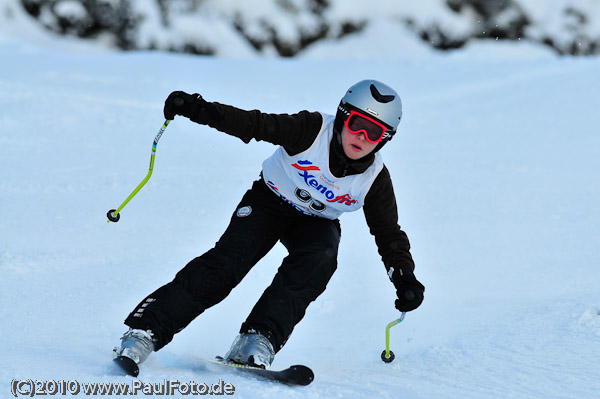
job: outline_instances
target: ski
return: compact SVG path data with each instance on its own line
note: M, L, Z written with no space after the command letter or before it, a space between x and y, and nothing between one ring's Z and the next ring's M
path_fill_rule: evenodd
M229 368L240 373L254 376L263 380L279 382L288 385L307 386L314 380L314 373L309 367L302 365L294 365L282 370L272 370L225 361L222 357L218 356L213 360L208 360L213 364ZM119 355L115 352L113 360L119 367L123 371L128 375L135 377L139 376L139 367L131 358Z
M139 366L135 362L135 361L128 357L124 356L118 355L116 351L112 353L114 353L114 357L113 361L127 374L136 378L139 374Z
M302 365L294 365L282 370L272 370L246 365L226 361L223 357L218 356L213 360L209 360L211 363L230 368L240 373L254 376L264 380L279 382L288 385L294 385L305 386L310 384L314 379L314 373L309 367Z

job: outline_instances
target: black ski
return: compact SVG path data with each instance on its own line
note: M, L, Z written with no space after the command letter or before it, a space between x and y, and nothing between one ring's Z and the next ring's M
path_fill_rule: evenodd
M225 367L241 373L254 376L264 380L279 382L283 384L305 386L310 384L314 379L314 372L309 368L302 365L295 365L282 370L272 370L229 362L219 356L209 362ZM114 362L127 374L136 378L139 374L139 367L133 360L125 356L120 356L115 354Z
M314 379L314 373L310 368L302 365L294 365L282 370L272 370L229 362L218 355L211 363L230 368L243 374L251 375L265 380L278 382L289 385L296 385L305 386L310 384Z
M118 356L115 351L114 356L114 362L127 374L136 378L139 374L139 368L137 364L132 359L125 356Z

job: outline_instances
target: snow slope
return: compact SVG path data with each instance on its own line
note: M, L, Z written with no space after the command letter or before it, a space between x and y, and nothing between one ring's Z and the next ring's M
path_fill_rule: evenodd
M153 178L123 211L119 224L106 224L106 210L117 207L146 174L152 141L162 122L162 101L173 90L199 91L208 99L271 112L292 112L303 109L333 112L348 85L369 76L387 82L402 93L405 111L399 135L383 151L395 184L401 224L411 239L418 276L427 288L425 304L392 330L392 346L397 358L391 365L381 362L385 325L399 315L393 307L394 294L360 212L343 216L339 268L325 293L313 304L272 367L278 368L297 363L311 365L317 380L306 388L290 388L208 369L198 360L225 353L252 305L270 281L285 251L278 245L225 301L201 316L144 365L139 379L147 384L172 379L213 384L221 378L234 385L237 398L563 398L592 399L600 392L600 333L598 172L600 151L598 100L600 58L555 58L543 52L517 58L513 47L505 52L482 46L451 55L426 58L351 62L324 60L230 60L155 53L110 53L40 48L0 35L0 171L0 201L3 211L0 220L0 397L9 397L13 379L95 382L133 382L117 373L111 361L111 350L124 330L122 319L146 294L170 280L187 261L209 249L221 234L240 197L258 175L262 160L275 149L267 143L244 143L179 117L169 126L159 144Z

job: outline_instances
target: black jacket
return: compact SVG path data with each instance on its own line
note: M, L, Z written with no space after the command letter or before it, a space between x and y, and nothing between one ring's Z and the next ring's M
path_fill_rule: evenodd
M252 140L265 141L282 146L291 155L297 154L309 148L316 138L322 126L322 115L317 112L302 111L296 114L267 114L256 110L248 111L218 103L209 103L214 117L209 124L213 128L239 138L247 144ZM379 253L387 270L392 267L406 271L414 271L414 263L411 255L408 237L398 224L397 206L389 170L384 166L366 195L363 209L370 232L375 238ZM330 169L337 177L360 173L367 169L374 161L373 153L356 161L346 158L334 135L330 149Z

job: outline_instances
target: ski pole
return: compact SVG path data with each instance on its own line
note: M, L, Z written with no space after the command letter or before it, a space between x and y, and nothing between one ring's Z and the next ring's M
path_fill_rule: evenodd
M402 322L404 319L406 312L402 312L399 318L391 322L386 326L386 330L385 334L386 338L386 348L381 355L381 359L386 363L391 363L395 359L395 355L390 349L390 328Z
M157 144L165 130L171 121L171 120L166 119L155 138L153 143L151 155L150 164L149 170L146 176L142 181L125 200L117 209L112 209L107 212L108 219L107 223L114 222L118 222L120 219L120 212L127 204L140 190L147 182L150 178L152 174L153 170L156 151Z

